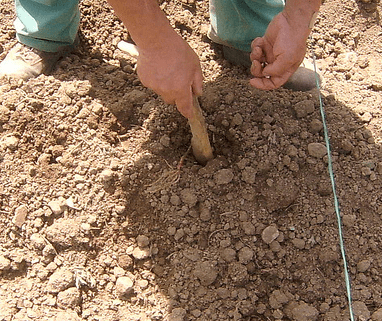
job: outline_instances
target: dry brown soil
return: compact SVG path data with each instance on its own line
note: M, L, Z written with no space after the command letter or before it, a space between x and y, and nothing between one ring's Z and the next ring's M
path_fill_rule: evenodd
M284 89L266 92L250 88L248 70L230 65L222 57L221 49L206 38L209 21L207 1L189 0L163 2L162 7L176 29L199 54L205 77L204 95L200 98L216 158L202 168L188 152L191 137L187 121L171 106L164 104L157 95L142 86L134 71L135 61L115 48L119 40L128 38L128 34L105 1L83 0L81 4L81 47L61 62L53 74L24 82L0 81L0 321L119 320L297 320L349 320L349 316L338 233L317 92L294 92ZM382 320L382 195L382 130L381 3L369 0L328 0L322 7L309 46L315 53L323 80L322 95L330 134L334 169L343 225L344 240L352 285L355 320ZM15 43L13 0L1 0L0 60Z

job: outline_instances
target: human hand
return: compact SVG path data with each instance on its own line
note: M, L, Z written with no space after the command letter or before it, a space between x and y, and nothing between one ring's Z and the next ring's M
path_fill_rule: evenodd
M251 72L254 77L250 80L250 84L254 87L265 90L270 90L275 89L283 85L293 74L297 69L303 60L306 52L306 41L310 31L308 27L304 28L296 28L290 20L281 12L272 20L268 27L264 36L254 39L251 45L252 51L250 56L252 63Z
M166 34L162 34L160 39L155 46L143 48L138 47L137 73L143 85L155 91L167 103L176 105L180 113L187 118L193 117L193 95L200 96L202 93L203 77L198 57L188 44L172 29Z

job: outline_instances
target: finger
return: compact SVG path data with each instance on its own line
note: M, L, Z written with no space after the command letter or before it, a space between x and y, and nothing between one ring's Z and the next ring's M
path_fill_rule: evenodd
M256 77L261 77L263 76L262 71L262 65L259 61L255 60L253 60L252 63L251 68L250 70L252 75Z
M276 89L283 85L285 82L283 79L278 77L264 78L255 77L255 78L250 79L250 85L256 88L263 90L271 90Z
M188 119L193 117L193 95L190 86L190 89L184 94L175 100L175 103L177 108L182 115Z
M250 57L251 61L256 60L260 61L261 62L265 62L265 55L261 47L253 47L251 52Z
M195 74L193 83L192 84L192 90L193 94L197 96L201 96L203 91L203 75L201 70L200 70Z

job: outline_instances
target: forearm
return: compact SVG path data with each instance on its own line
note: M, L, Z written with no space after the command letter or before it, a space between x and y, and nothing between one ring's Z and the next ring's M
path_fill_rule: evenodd
M303 33L307 36L309 35L313 20L315 19L316 14L319 10L321 4L321 0L286 0L285 9L284 7L283 13L286 18L290 24L292 26L299 32Z
M160 8L156 0L108 0L109 4L113 7L115 13L123 22L138 47L145 49L149 47L154 50L158 46L163 45L163 40L168 32L174 32L168 20Z

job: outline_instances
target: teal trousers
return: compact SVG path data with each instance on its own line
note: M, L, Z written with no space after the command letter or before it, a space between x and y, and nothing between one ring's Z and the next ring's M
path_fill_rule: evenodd
M44 51L51 52L56 52L65 47L74 43L79 27L80 18L79 5L78 7L79 0L16 0L15 3L17 17L14 23L15 26L17 39L28 46Z
M275 15L279 14L283 9L285 4L284 0L210 0L210 15L211 25L209 35L211 39L222 44L241 50L251 52L251 43L254 38L263 36L268 25Z
M79 0L15 0L17 17L15 21L16 34L19 41L31 47L50 52L55 52L65 46L73 44L79 27L80 15L78 4ZM284 4L284 0L210 0L210 9L211 29L213 36L213 40L244 51L250 51L250 45L252 40L257 37L263 35L269 23L275 15L283 9Z

